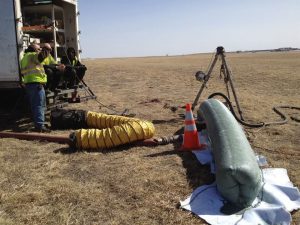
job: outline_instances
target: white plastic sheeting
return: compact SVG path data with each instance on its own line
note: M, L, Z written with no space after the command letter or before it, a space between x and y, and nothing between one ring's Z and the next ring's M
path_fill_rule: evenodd
M224 200L217 190L216 184L204 185L198 188L185 200L181 202L181 207L192 212L200 217L210 224L215 225L248 225L259 224L263 225L272 224L289 225L291 222L291 216L289 212L300 209L300 194L298 188L293 186L287 174L286 169L280 168L266 168L262 170L264 182L263 189L252 204L253 205L242 212L231 215L225 215L220 212L220 209L223 205ZM210 151L210 147L206 136L201 135L199 139L203 142L207 142L207 148L203 151L193 151L193 152L202 164L211 164L212 172L214 171L213 158ZM261 156L257 158L263 160L265 165L265 159Z

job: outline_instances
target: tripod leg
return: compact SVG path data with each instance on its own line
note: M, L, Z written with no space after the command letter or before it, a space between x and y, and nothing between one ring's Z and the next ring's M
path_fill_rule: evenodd
M203 91L204 87L205 87L208 80L204 80L204 82L203 82L201 87L197 94L197 95L192 105L192 110L194 110L194 109L197 104L201 94Z
M195 99L192 105L192 111L198 103L200 96L203 91L205 86L209 79L213 69L216 63L218 58L218 54L216 54L214 60L211 65L207 74L200 89L197 94Z
M222 61L225 67L225 72L227 75L227 77L229 81L232 91L234 98L238 109L239 115L240 113L241 120L244 120L241 109L239 103L238 99L234 86L233 82L231 78L231 73L229 69L228 68L227 64L225 60L225 56L223 54L222 57Z
M224 80L226 87L227 94L229 101L230 99L230 92L228 83L229 79L228 77L229 77L228 73L225 69L224 74Z
M228 81L226 81L226 89L228 98L230 101L230 94L229 90Z
M97 97L96 96L89 87L84 81L85 80L80 80L80 81L84 86L85 90L89 92L91 96Z
M221 79L223 73L224 80L225 86L226 84L226 90L229 101L230 99L230 94L228 82L229 81L228 76L228 74L225 68L225 65L223 63L222 61L222 63L220 73L220 77Z

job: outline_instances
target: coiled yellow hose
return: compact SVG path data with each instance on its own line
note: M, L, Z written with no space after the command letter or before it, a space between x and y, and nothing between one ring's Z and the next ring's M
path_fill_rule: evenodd
M131 118L120 116L116 116L93 112L87 112L86 119L87 124L89 128L95 128L93 129L82 129L75 131L76 139L76 147L80 149L100 149L109 148L136 141L141 140L148 139L154 136L155 129L153 124L151 122L140 120L135 118Z

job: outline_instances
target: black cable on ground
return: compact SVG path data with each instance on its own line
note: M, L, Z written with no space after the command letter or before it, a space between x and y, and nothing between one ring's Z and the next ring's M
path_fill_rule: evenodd
M300 110L300 107L288 106L282 105L284 106L275 106L272 108L274 112L275 111L278 115L280 115L283 120L281 121L277 121L273 122L265 123L265 125L280 124L283 124L287 122L288 120L286 115L280 111L279 112L279 108L286 109L293 109ZM295 117L291 116L290 118L295 121L298 122L300 122L300 119L299 119Z
M77 76L77 74L75 74L75 79L76 79L82 84L84 89L85 89L86 93L88 93L90 97L95 97L95 98L91 98L94 100L101 106L106 108L112 111L113 111L114 115L119 115L124 116L133 117L136 115L133 113L129 114L129 109L126 108L123 112L120 112L102 103L97 99L96 96L91 90L86 83ZM71 60L69 58L65 49L63 49L64 51L64 53L68 60L70 64L71 65L72 65Z
M113 111L114 116L115 115L119 115L124 116L133 117L136 115L133 113L129 114L129 109L126 108L123 112L120 112L102 103L96 98L91 98L99 104L97 105L99 105L108 109L112 111ZM91 97L96 95L92 95L89 90L86 89L88 89L86 84L81 80L80 81L77 75L76 76L76 77L79 81L80 82L82 83L85 90L90 96Z
M227 104L229 107L231 112L237 121L243 125L250 127L256 128L261 127L262 127L266 124L262 122L258 124L251 124L244 121L239 118L236 114L231 103L231 102L226 95L222 93L217 92L212 94L208 97L208 99L212 98L216 96L220 96L224 98L225 99Z
M243 120L240 119L236 114L231 103L231 102L226 95L222 93L217 92L212 94L207 98L212 98L216 96L220 96L224 98L232 113L236 120L243 125L250 127L257 128L265 126L274 125L279 125L284 124L288 122L287 116L278 109L280 108L284 108L300 110L300 107L288 106L277 106L273 107L274 112L278 114L282 119L281 121L267 122L263 122L256 124L252 124L248 123ZM291 119L297 122L300 122L300 119L299 119L295 117L291 117Z

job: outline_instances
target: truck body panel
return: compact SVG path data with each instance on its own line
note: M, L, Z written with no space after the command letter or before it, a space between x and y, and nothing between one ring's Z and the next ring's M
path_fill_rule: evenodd
M17 85L19 82L19 55L17 39L16 15L15 8L15 2L10 0L4 0L6 1L1 1L0 6L0 58L1 62L0 75L0 87L13 86Z

